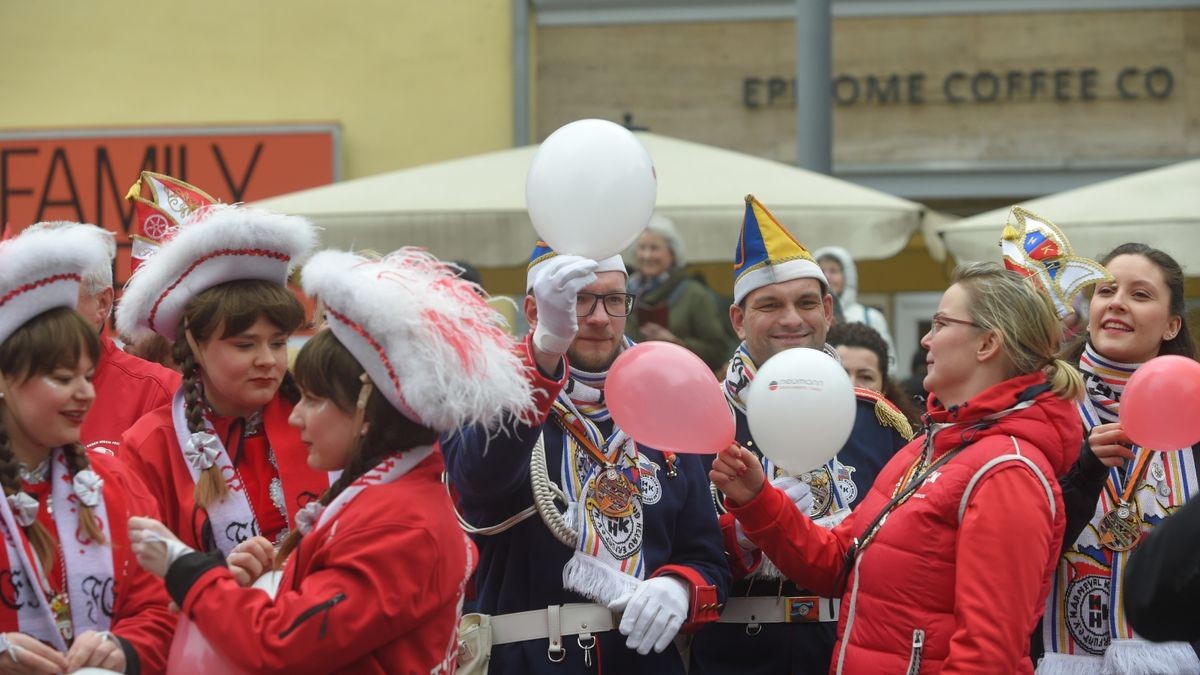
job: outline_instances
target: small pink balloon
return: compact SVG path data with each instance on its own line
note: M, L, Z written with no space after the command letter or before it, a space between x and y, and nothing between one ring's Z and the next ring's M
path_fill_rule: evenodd
M605 395L611 415L618 426L639 444L664 451L695 454L714 454L732 444L735 434L734 418L714 374L698 356L681 346L666 342L654 341L639 344L623 352L610 367L605 386Z
M187 616L181 614L168 655L167 673L188 675L208 675L214 673L226 673L232 675L250 675L249 672L232 664L212 647L197 627Z
M1168 355L1155 358L1141 365L1130 378L1121 396L1119 417L1123 429L1132 441L1141 447L1162 451L1171 451L1189 447L1200 441L1200 362L1183 356Z

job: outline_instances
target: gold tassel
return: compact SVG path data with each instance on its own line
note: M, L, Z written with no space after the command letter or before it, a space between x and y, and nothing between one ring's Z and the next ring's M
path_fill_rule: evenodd
M140 176L124 197L128 201L134 201L140 198L142 189L142 181Z
M911 425L906 417L883 399L877 399L874 406L877 420L882 426L895 428L901 436L907 441L913 439L914 433Z
M1021 241L1021 234L1010 224L1006 224L1002 236L1002 240L1017 241Z

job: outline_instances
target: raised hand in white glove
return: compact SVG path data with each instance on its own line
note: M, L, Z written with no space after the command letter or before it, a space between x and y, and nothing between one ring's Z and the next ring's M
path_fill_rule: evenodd
M810 487L804 482L794 476L782 475L770 481L771 485L783 491L793 502L801 513L807 517L813 505L814 499ZM739 521L735 521L735 531L736 539L740 547L747 551L754 551L759 547L749 540L746 536Z
M539 270L532 284L532 291L537 305L537 323L532 342L536 348L549 355L560 356L565 353L576 335L578 328L576 313L577 296L581 289L597 280L595 272L598 263L594 260L572 255L558 255L551 259Z
M668 575L654 578L641 582L624 611L619 627L620 633L627 636L626 646L646 656L652 648L657 654L663 652L672 641L682 626L688 614L690 595L689 586L681 580Z
M162 523L154 519L141 517L132 517L129 521L129 535L132 549L142 567L155 576L164 578L172 563L181 557L195 550L184 544Z

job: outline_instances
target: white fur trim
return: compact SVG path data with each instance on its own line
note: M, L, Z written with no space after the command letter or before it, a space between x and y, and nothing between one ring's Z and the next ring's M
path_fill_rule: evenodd
M768 264L745 273L737 278L734 288L734 304L739 304L747 295L753 291L766 286L802 278L811 278L819 281L824 292L828 293L828 283L818 264L810 260L804 259L795 259L775 264Z
M478 423L491 427L512 417L533 414L532 388L501 315L488 306L475 285L458 278L453 269L420 249L404 248L378 261L344 251L317 252L301 272L304 292L324 302L328 324L335 337L352 353L387 400L410 419L442 432Z
M93 225L76 227L40 228L23 232L18 236L0 244L0 344L32 318L57 307L76 307L81 277L94 267L105 263L111 236ZM58 275L68 276L50 281Z
M117 329L122 336L136 341L156 332L169 340L176 340L179 321L188 302L199 293L222 283L237 280L265 280L283 285L292 266L300 263L316 245L316 229L307 219L241 206L215 205L193 213L155 254L141 263L127 284L117 310ZM249 250L269 251L273 256L250 254Z
M623 260L620 255L615 255L597 261L598 265L595 271L598 273L614 271L620 272L628 277L628 272ZM531 290L538 271L556 256L549 256L536 264L528 267L527 272L527 293Z
M1173 642L1155 643L1138 638L1113 640L1105 654L1103 667L1100 672L1104 675L1156 675L1160 673L1169 673L1181 675L1200 675L1200 659L1193 648L1186 642Z

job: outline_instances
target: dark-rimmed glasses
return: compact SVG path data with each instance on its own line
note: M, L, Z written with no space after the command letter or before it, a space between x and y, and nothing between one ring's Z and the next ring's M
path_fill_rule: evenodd
M985 327L973 321L953 318L940 314L935 314L931 321L930 335L934 335L941 330L953 324L964 325L980 329Z
M590 316L594 311L598 302L602 300L605 312L612 317L626 317L630 315L634 305L635 295L628 293L613 293L601 294L581 292L577 294L576 307L576 318L584 318Z

